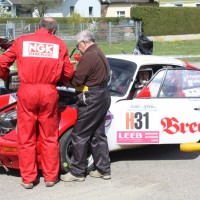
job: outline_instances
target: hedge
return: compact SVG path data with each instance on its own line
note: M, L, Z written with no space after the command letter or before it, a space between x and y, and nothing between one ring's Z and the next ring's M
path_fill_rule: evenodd
M144 33L148 36L174 35L191 34L196 34L200 33L200 22L199 24L200 8L198 7L144 7L140 6L142 7L132 7L131 10L131 18L132 18L137 21L142 21L142 26Z

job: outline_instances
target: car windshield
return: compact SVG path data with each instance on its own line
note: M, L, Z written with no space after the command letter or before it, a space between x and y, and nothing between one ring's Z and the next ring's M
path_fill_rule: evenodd
M109 58L108 59L111 69L111 81L109 85L109 88L111 96L124 96L126 93L132 80L133 80L133 76L136 70L136 64L130 61L123 60L119 59Z

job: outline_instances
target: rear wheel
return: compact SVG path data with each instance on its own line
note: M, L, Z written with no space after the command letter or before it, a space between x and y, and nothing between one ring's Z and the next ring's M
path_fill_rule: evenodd
M73 151L72 140L71 133L72 135L72 129L69 129L64 133L60 139L59 144L60 142L60 148L61 166L61 173L65 173L69 172L70 166L70 162L72 155ZM88 165L87 172L89 173L94 167L94 163L93 158L90 151L89 153L88 151L88 156L87 161L88 159Z

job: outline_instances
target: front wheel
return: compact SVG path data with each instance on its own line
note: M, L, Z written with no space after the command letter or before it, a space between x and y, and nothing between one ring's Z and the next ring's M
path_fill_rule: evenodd
M61 166L61 173L65 173L69 172L70 168L70 162L72 155L73 151L72 140L71 134L72 136L72 128L68 130L61 136L59 143L60 143L60 148ZM94 169L94 163L93 158L90 151L89 153L88 151L88 155L87 159L88 163L87 172L88 173L92 170Z

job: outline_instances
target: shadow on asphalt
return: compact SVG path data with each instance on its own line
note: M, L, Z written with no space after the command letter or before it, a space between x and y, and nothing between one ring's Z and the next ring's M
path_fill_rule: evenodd
M0 167L0 175L3 174L5 175L6 174L9 176L21 177L19 169L9 169L9 170L7 173L6 170L2 167ZM42 177L42 174L40 169L38 172L38 177Z
M180 150L180 145L176 144L170 144L165 145L151 145L133 149L123 150L119 151L111 152L110 153L111 162L116 162L122 160L188 160L197 158L200 154L200 152L190 152L192 153L182 152Z
M129 161L134 160L132 161L143 160L189 160L197 158L200 154L200 152L185 153L180 151L180 145L174 145L176 144L168 145L170 144L166 145L151 145L133 149L123 150L119 151L111 152L110 153L111 162L114 163L115 162L129 160ZM0 175L2 174L6 174L9 176L13 176L20 177L20 173L19 170L14 169L10 169L8 173L3 169L5 168L0 167ZM37 176L42 177L42 174L40 169Z
M19 170L13 169L9 169L9 170L7 173L6 170L2 167L0 167L0 175L3 174L7 174L9 176L13 176L20 177L20 173Z

